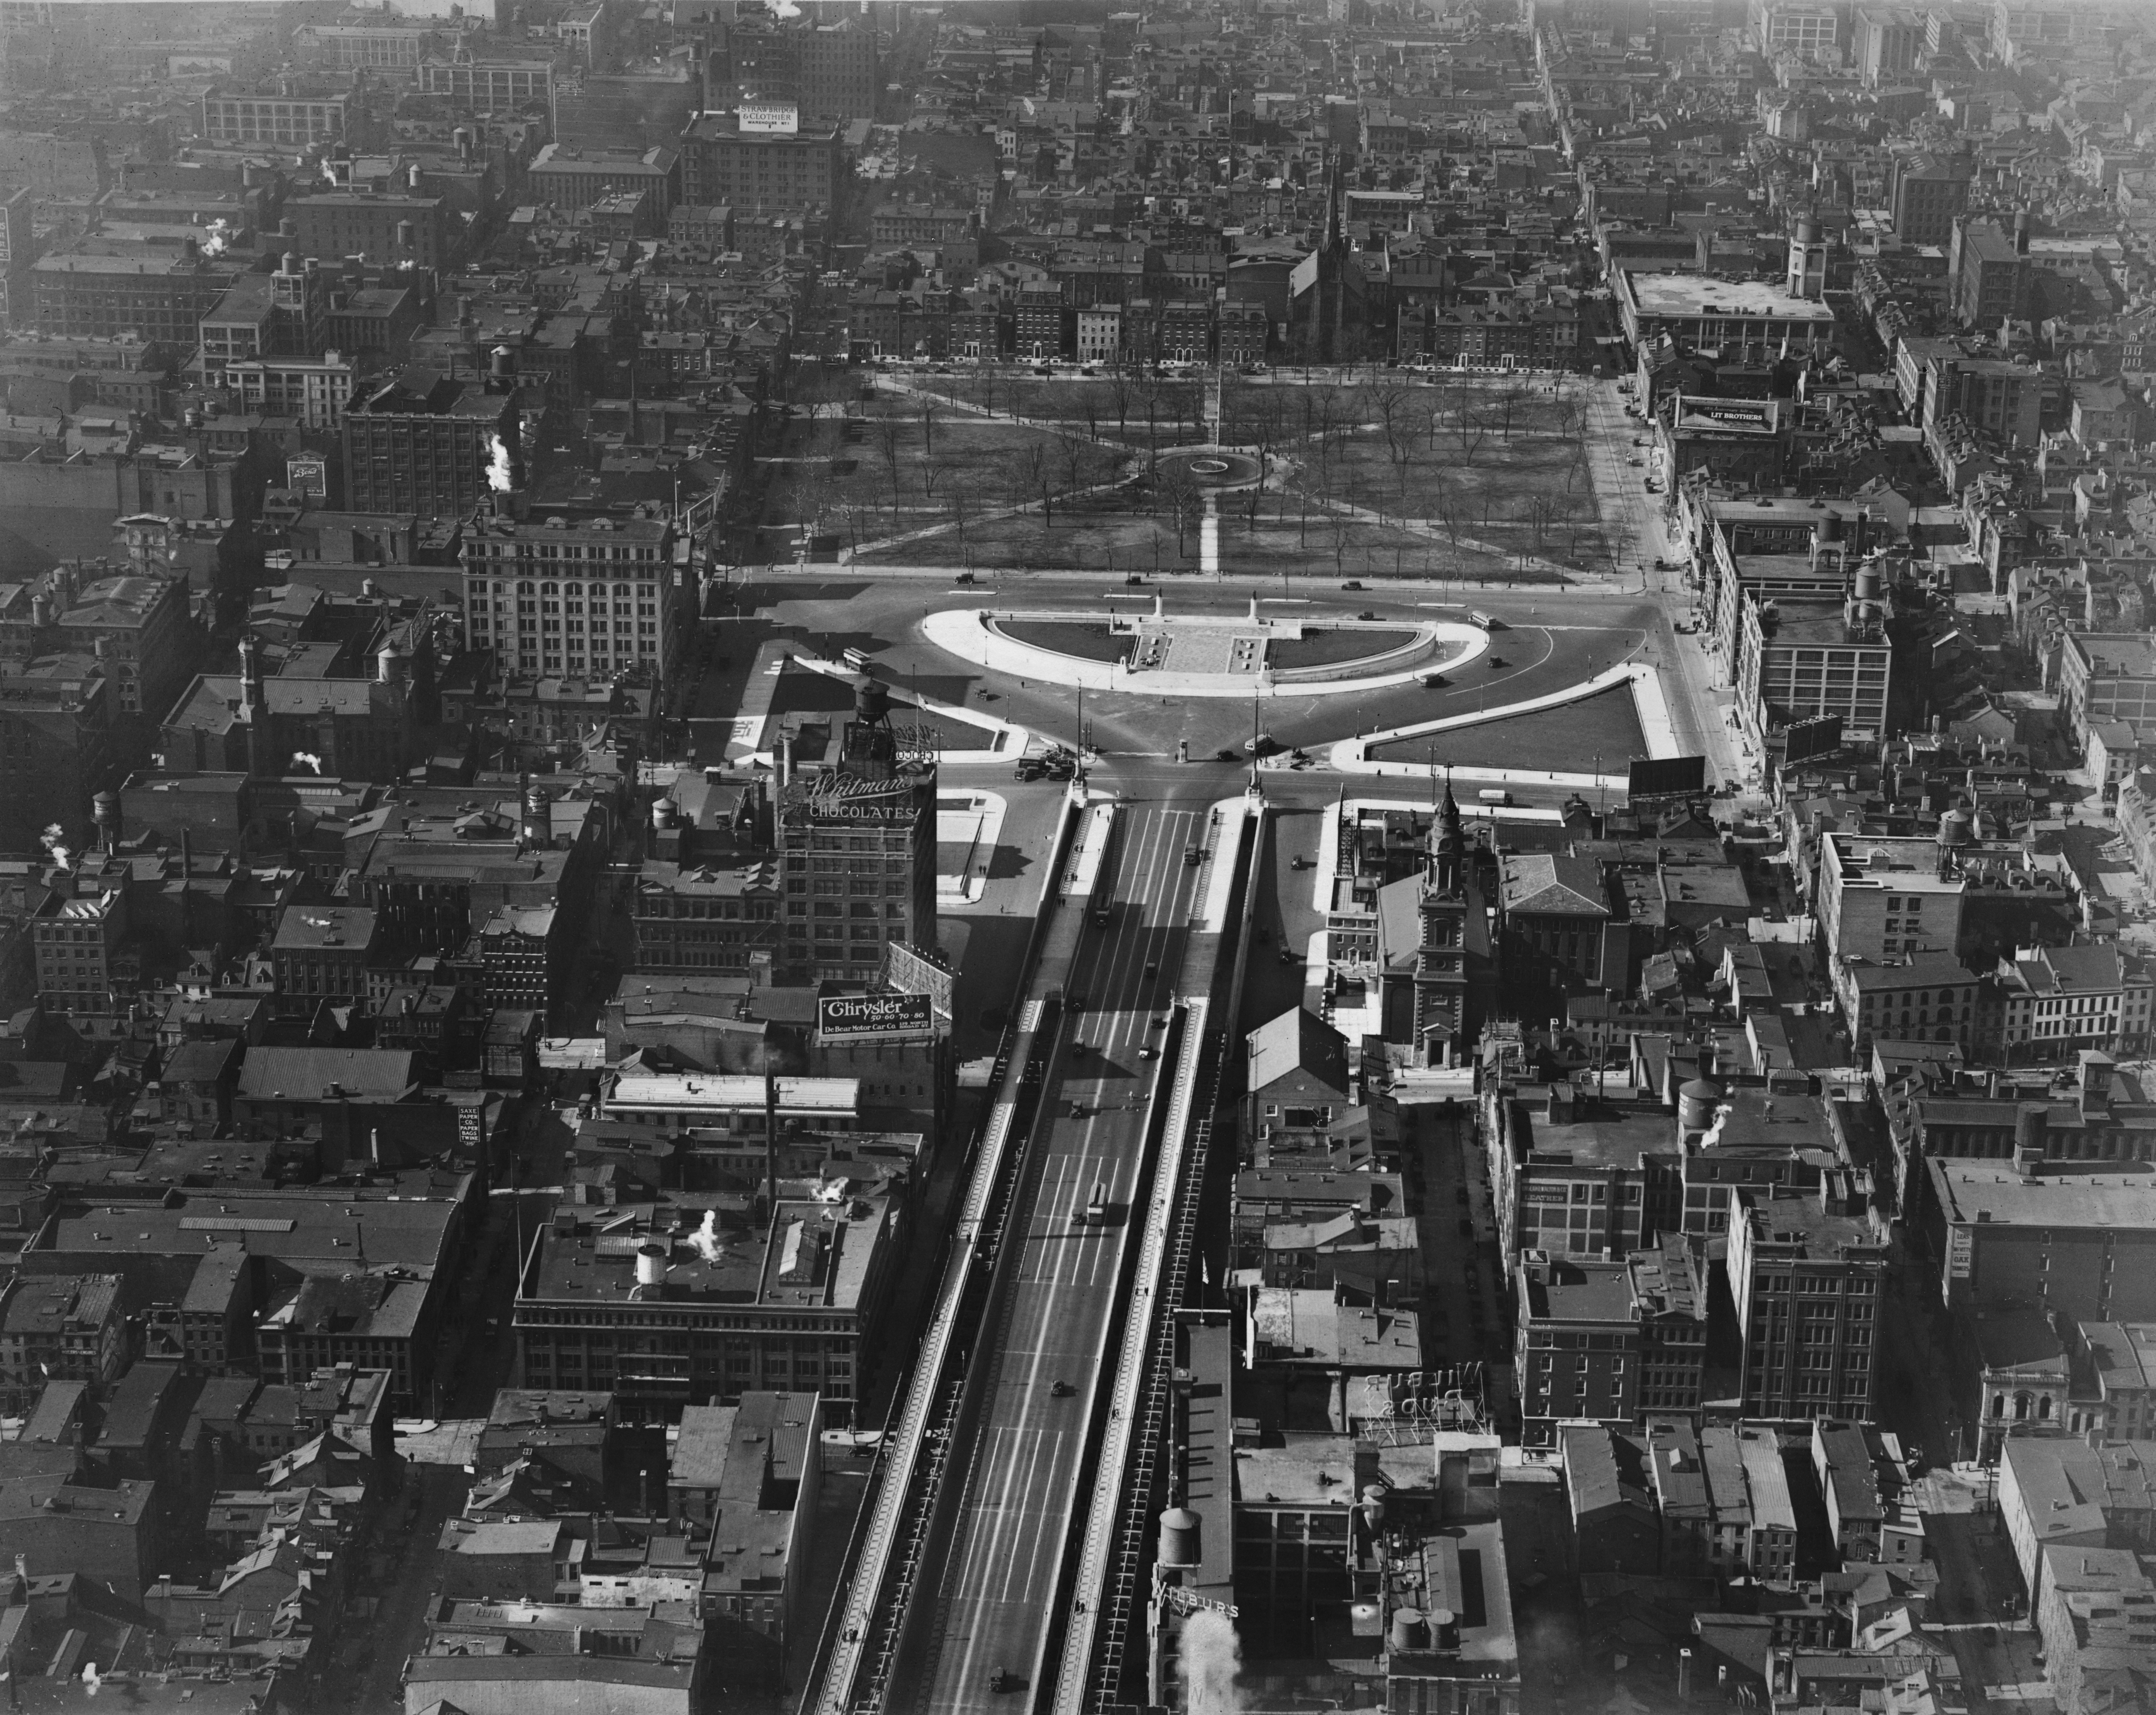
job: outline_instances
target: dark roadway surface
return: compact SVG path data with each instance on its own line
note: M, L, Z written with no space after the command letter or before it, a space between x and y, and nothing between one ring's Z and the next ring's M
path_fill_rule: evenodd
M1038 576L968 587L919 578L871 581L834 573L832 577L778 579L749 587L743 619L719 621L714 653L727 661L690 692L691 716L702 735L733 711L757 644L776 634L798 634L804 649L829 655L855 646L876 657L880 675L1017 723L1062 743L1075 742L1082 716L1086 742L1101 751L1114 782L1173 759L1178 740L1188 740L1194 765L1224 747L1240 751L1257 726L1285 748L1310 748L1347 737L1538 696L1583 680L1645 650L1646 660L1666 665L1676 645L1656 594L1596 588L1479 592L1464 600L1456 588L1411 583L1291 602L1270 601L1245 582L1163 583L1168 612L1244 613L1256 592L1263 614L1318 619L1370 611L1384 619L1462 621L1471 605L1502 621L1487 655L1447 674L1450 684L1434 690L1411 684L1373 693L1255 700L1091 694L993 675L928 643L920 627L927 613L968 605L1077 611L1149 607L1153 590L1127 592L1102 580ZM1583 729L1576 746L1564 732L1542 732L1522 746L1517 764L1527 769L1586 770L1595 754L1594 733ZM1334 782L1307 792L1281 771L1267 771L1268 796L1330 799ZM1008 768L957 766L950 779L1008 788ZM1670 684L1671 704L1681 703L1680 685Z
M894 1707L942 1712L998 1707L988 1680L998 1666L1029 1678L1040 1651L1064 1543L1075 1522L1076 1482L1093 1390L1101 1379L1122 1249L1136 1238L1132 1219L1149 1092L1161 1063L1139 1054L1163 1039L1152 1021L1166 1014L1181 970L1192 901L1209 870L1186 865L1184 851L1204 840L1213 794L1193 793L1194 770L1174 798L1126 803L1110 867L1115 905L1105 927L1088 921L1064 991L1084 1003L1067 1014L1045 1080L1011 1225L1023 1245L1009 1295L980 1360L990 1365L986 1405L968 1451L963 1497L948 1540L935 1545L921 1589L929 1642L916 1682L894 1687ZM1104 1187L1111 1219L1099 1227L1078 1222L1096 1187ZM1059 1399L1050 1390L1055 1380L1070 1381L1075 1392Z

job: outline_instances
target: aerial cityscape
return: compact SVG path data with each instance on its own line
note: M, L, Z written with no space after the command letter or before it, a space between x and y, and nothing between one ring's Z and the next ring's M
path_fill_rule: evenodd
M2156 0L0 0L0 1676L8 1710L343 1715L2156 1715Z

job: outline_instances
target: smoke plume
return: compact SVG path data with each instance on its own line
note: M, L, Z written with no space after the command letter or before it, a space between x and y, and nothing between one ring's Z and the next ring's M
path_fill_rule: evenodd
M498 492L507 492L513 487L513 475L510 454L504 441L498 435L490 436L490 460L487 475L490 490Z
M1235 1715L1240 1702L1235 1682L1241 1666L1240 1641L1233 1620L1214 1610L1201 1610L1186 1617L1180 1633L1181 1661L1188 1715Z
M688 1235L688 1241L696 1250L706 1265L715 1264L721 1260L721 1248L716 1235L715 1210L706 1209L700 1228Z

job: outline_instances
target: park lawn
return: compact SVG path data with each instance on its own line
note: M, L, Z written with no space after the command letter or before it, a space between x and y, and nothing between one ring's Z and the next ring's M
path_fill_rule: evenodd
M1198 573L1201 531L1195 520L1186 524L1179 553L1174 517L1165 506L1152 515L1137 509L1127 490L1080 496L1054 507L1052 523L1045 528L1039 511L968 521L962 535L954 526L930 536L866 547L856 556L857 562L1034 569L1096 568L1147 576ZM1264 509L1254 529L1241 510L1229 511L1224 501L1219 533L1219 568L1222 578L1346 580L1397 576L1548 583L1553 574L1519 572L1502 557L1454 549L1442 540L1312 509L1306 524L1292 509L1283 520Z
M1291 670L1339 665L1399 649L1412 640L1415 634L1409 630L1381 631L1357 629L1313 629L1306 630L1299 639L1276 637L1267 644L1266 665L1276 670Z
M1296 463L1289 484L1316 497L1427 522L1459 553L1477 546L1500 563L1529 554L1585 569L1605 569L1609 560L1589 468L1570 424L1584 419L1576 383L1566 383L1573 410L1528 384L1507 385L1493 377L1452 377L1432 386L1391 371L1377 381L1306 388L1235 386L1228 392L1224 437L1233 444L1267 444Z
M1106 624L1091 624L1075 621L1007 619L998 622L998 629L1006 636L1024 644L1087 660L1113 663L1123 660L1130 651L1131 634L1114 633Z
M1035 458L1054 494L1116 480L1126 462L1111 451L1083 440L1004 422L992 423L951 415L924 425L916 417L871 424L859 442L848 442L836 420L791 423L783 440L782 461L768 465L766 518L769 524L803 523L844 534L852 544L947 521L963 506L968 513L1040 499Z
M1169 444L1179 424L1184 432L1181 439L1196 439L1188 431L1203 421L1204 388L1195 381L1148 381L1115 377L1048 380L1029 376L957 372L949 375L924 375L913 377L913 385L993 409L996 413L1095 425L1102 435L1144 444L1149 398L1160 444Z
M1568 704L1371 747L1372 758L1386 762L1424 763L1434 756L1438 765L1584 773L1596 771L1621 774L1630 759L1649 754L1631 687L1621 685Z

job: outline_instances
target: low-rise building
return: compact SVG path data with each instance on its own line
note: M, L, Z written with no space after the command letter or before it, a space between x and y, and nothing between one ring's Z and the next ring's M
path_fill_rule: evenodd
M514 1315L521 1384L537 1388L611 1389L630 1416L651 1416L697 1399L730 1404L757 1389L820 1393L834 1415L851 1415L873 1362L903 1237L893 1199L880 1189L862 1188L833 1202L782 1199L769 1224L751 1223L737 1199L714 1196L609 1208L603 1223L567 1204L538 1240L520 1281ZM761 1124L762 1079L754 1105Z

